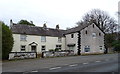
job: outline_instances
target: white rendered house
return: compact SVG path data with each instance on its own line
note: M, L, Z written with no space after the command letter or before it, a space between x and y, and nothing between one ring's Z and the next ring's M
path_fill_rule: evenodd
M11 52L37 52L37 54L41 54L44 51L48 51L52 49L57 49L55 48L62 50L73 50L75 54L93 53L104 53L104 33L99 27L94 24L85 25L77 26L77 27L66 30L63 30L59 29L59 25L57 25L55 29L51 28L47 28L45 23L43 27L42 27L26 25L12 23L12 20L11 22L11 26L10 26L13 33L14 43L14 44L13 48Z

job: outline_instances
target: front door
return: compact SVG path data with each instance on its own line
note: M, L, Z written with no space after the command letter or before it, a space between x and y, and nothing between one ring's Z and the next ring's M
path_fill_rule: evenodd
M36 46L31 46L31 50L32 52L36 52Z

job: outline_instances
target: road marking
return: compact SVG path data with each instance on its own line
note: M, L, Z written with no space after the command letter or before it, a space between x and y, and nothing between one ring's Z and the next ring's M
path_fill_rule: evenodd
M100 61L94 61L97 62L102 62Z
M74 64L72 65L68 65L72 67L74 66L77 66L79 64Z
M36 70L32 71L30 72L39 72Z
M51 70L62 68L60 67L55 67L53 68L48 69Z
M85 64L89 64L87 63L82 63Z

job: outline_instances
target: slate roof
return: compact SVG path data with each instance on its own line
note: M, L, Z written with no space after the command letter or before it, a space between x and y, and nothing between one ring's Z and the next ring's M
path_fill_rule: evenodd
M14 35L15 34L22 34L33 35L46 36L59 37L64 37L65 33L66 34L74 33L80 31L90 25L93 25L91 24L82 24L76 27L66 30L57 29L49 28L45 28L36 26L24 25L18 24L14 24L11 28L11 29ZM98 28L105 34L99 27Z
M80 31L90 25L91 24L82 24L78 26L70 29L66 30L65 34L75 33L76 32Z
M89 23L85 23L83 24L82 24L76 27L66 30L67 31L63 34L68 34L77 32L82 30L90 25L94 25L93 24L95 25L94 23L87 24ZM100 27L96 25L100 30L105 34L105 32L103 32L103 31Z
M15 34L22 34L33 35L46 36L58 37L62 37L65 35L63 35L65 32L65 30L58 29L46 28L36 26L24 25L18 24L14 24L11 28L11 29L14 35Z

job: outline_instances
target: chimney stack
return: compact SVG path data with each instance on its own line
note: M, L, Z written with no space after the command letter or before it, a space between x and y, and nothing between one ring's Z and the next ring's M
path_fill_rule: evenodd
M30 21L31 24L33 24L33 21Z
M44 23L43 26L43 28L47 28L46 23Z
M10 29L13 25L12 19L11 18L10 23Z
M56 29L59 29L59 25L60 24L56 25Z

